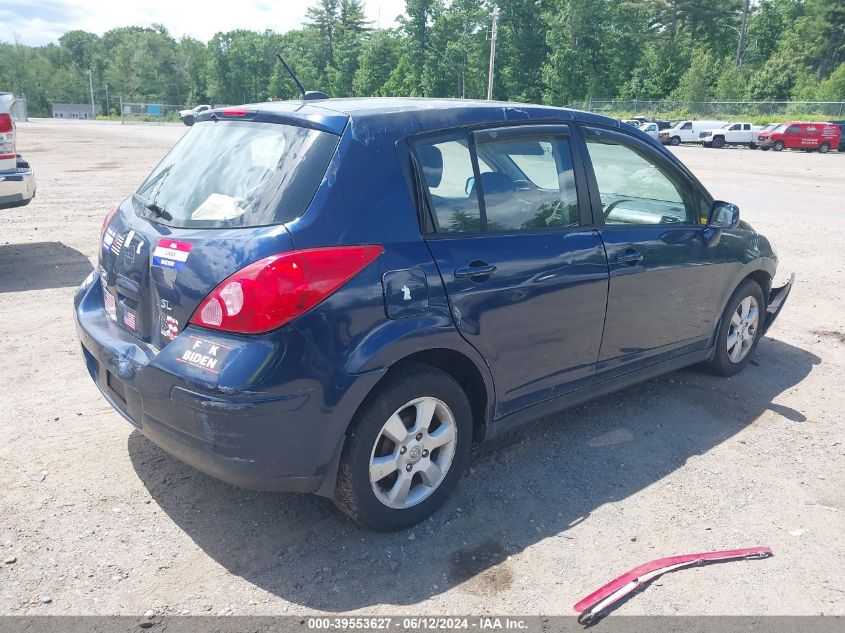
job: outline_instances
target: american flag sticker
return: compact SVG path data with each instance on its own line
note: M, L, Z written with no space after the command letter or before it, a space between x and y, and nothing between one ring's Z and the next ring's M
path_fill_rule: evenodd
M114 255L118 256L123 245L125 237L121 235L117 235L112 241L110 249Z
M104 307L107 314L111 320L115 321L117 320L116 311L116 302L115 297L111 293L104 289Z
M123 324L130 330L134 332L136 329L137 324L136 319L136 312L133 310L123 305L122 318Z
M191 243L165 239L161 239L158 243L153 253L153 266L178 270L183 268L188 258L192 245Z
M173 340L179 335L179 325L178 320L173 317L162 314L160 317L160 329L161 335L169 340Z
M103 248L106 249L110 248L116 236L115 231L109 227L106 231L103 237Z

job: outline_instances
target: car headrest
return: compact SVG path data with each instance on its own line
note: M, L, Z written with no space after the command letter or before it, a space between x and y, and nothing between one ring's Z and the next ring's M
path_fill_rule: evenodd
M435 146L431 145L421 145L417 147L417 155L421 164L426 185L430 188L435 188L439 186L442 178L443 170L443 159L441 150Z
M515 185L513 179L507 174L499 172L485 172L480 174L481 184L484 195L492 195L502 193L515 191ZM471 193L475 193L475 185L473 185Z

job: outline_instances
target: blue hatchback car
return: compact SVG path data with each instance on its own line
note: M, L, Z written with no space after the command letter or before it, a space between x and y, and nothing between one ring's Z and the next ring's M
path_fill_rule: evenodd
M151 441L199 470L236 485L254 489L307 492L328 496L355 521L382 531L410 526L431 514L448 496L467 465L471 447L531 420L668 371L702 362L723 376L741 371L785 301L792 283L772 289L777 259L767 239L740 221L737 207L714 199L676 157L640 131L601 116L563 109L520 104L416 99L327 100L265 103L205 112L134 193L108 215L103 223L99 264L75 295L75 317L88 371L108 402Z

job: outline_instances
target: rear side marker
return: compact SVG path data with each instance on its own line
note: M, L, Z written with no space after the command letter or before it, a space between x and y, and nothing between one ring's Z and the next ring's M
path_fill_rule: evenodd
M654 560L634 568L598 589L574 605L573 610L579 613L578 621L583 624L590 624L603 617L598 615L628 595L665 573L688 567L735 560L748 560L768 558L774 555L770 547L756 547L752 548L682 555Z

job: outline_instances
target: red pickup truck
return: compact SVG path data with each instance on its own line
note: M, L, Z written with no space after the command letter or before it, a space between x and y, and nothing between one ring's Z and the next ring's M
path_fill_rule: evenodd
M772 148L776 151L781 151L785 148L800 149L807 151L817 150L822 153L827 153L830 149L839 147L840 137L840 130L838 126L830 123L822 122L792 122L778 126L773 130L759 134L757 145L764 150Z

